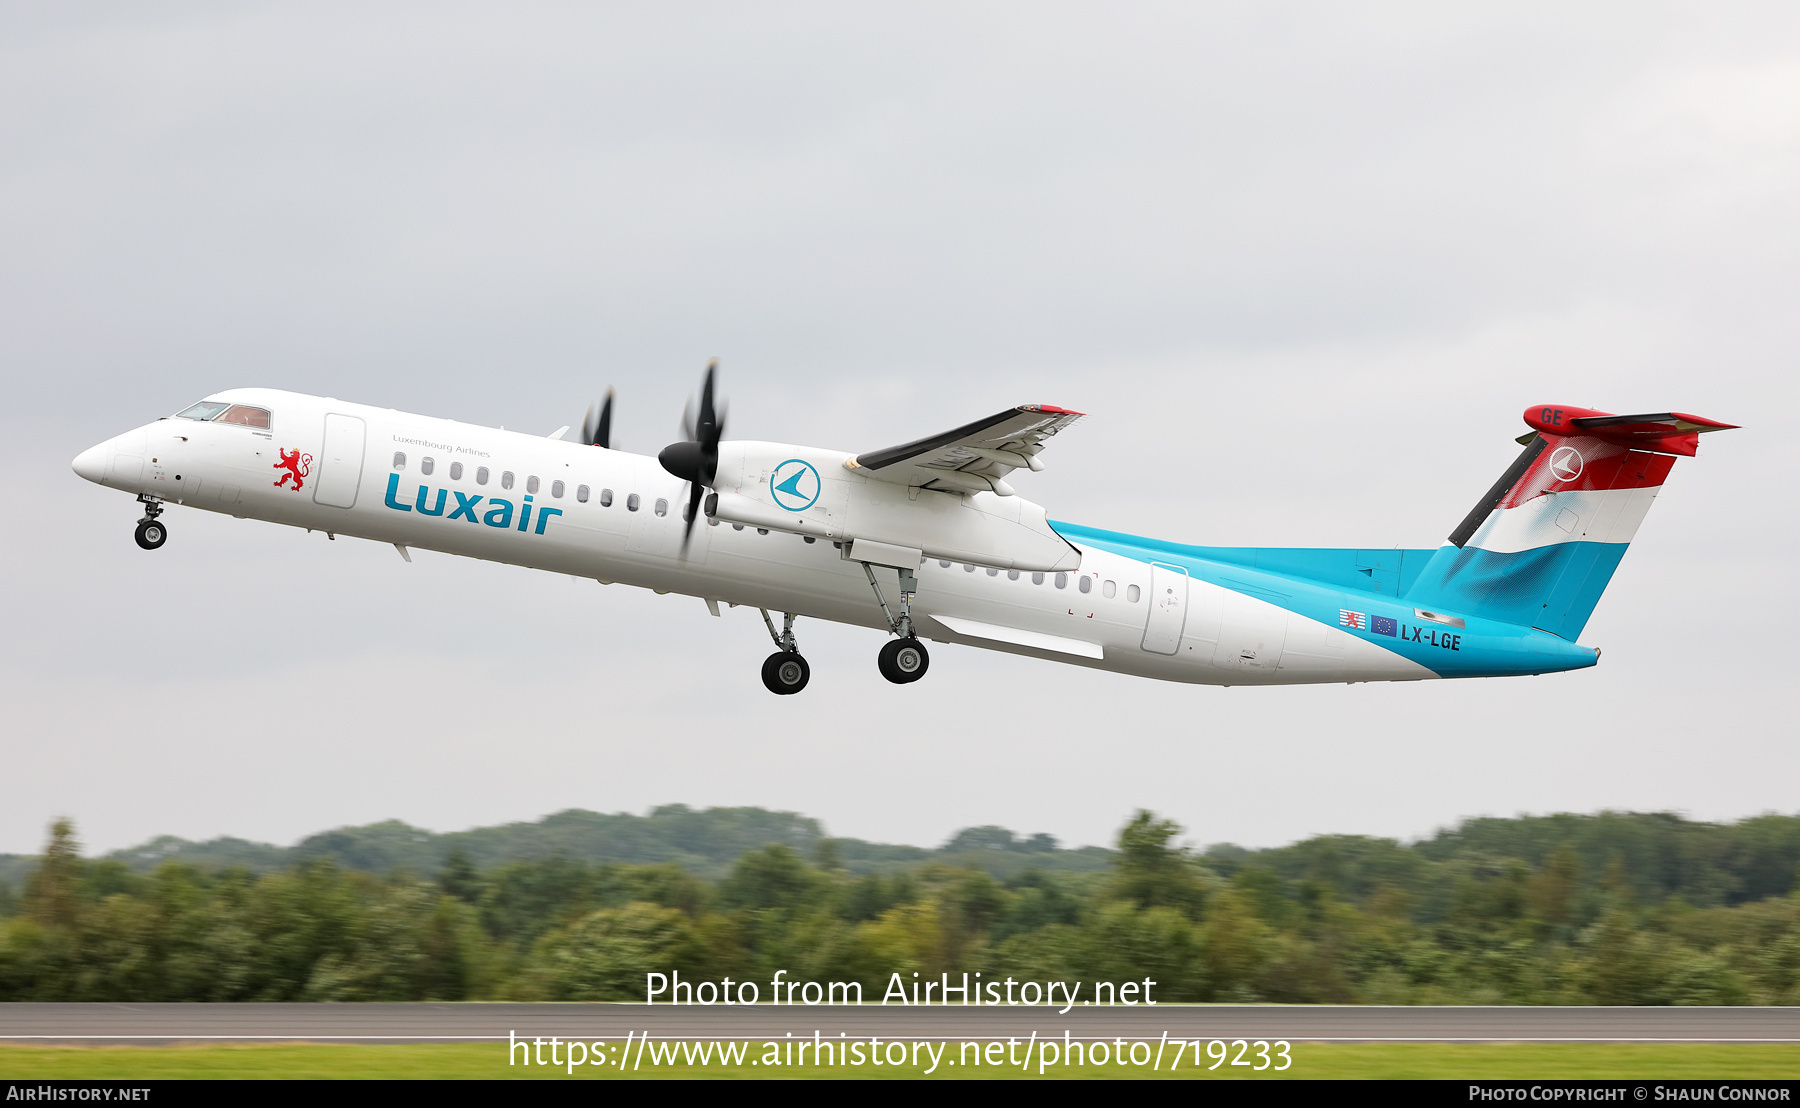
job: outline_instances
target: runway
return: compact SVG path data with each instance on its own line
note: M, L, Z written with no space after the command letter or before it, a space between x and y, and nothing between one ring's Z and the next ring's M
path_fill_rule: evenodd
M1687 1042L1800 1043L1800 1008L1448 1007L1158 1005L1097 1008L988 1007L838 1006L702 1006L518 1003L154 1004L0 1003L0 1043L166 1044L181 1042L505 1042L509 1036L573 1039L767 1039L829 1037L948 1040L1071 1037L1078 1039L1256 1039L1319 1042Z

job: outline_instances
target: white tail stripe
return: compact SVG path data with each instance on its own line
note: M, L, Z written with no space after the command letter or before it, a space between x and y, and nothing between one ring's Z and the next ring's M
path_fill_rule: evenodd
M1513 553L1568 542L1630 543L1659 490L1655 487L1620 490L1558 492L1542 495L1512 509L1494 509L1467 545L1497 553Z

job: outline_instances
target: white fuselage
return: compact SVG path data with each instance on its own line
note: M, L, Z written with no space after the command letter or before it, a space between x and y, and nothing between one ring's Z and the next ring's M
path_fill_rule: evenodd
M861 563L846 561L833 540L700 519L683 548L687 486L647 456L278 390L237 389L208 398L263 407L273 413L270 429L169 417L102 443L77 459L76 471L105 485L195 508L424 550L431 550L877 629L889 628ZM1194 578L1168 640L1146 648L1154 601L1152 563L1080 546L1080 569L1065 574L1010 571L930 559L920 566L914 614L921 636L1158 679L1221 685L1420 679L1435 674L1414 661L1252 596ZM875 569L890 606L898 599L894 569ZM283 462L297 451L307 470L299 491Z

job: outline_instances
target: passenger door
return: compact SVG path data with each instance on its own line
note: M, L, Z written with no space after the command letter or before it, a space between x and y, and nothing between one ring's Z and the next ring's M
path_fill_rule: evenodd
M1183 568L1152 562L1148 617L1142 647L1145 651L1172 656L1178 651L1186 619L1189 585L1189 576Z
M359 490L367 428L361 418L332 412L324 417L324 438L314 485L314 500L317 504L347 509L354 506Z

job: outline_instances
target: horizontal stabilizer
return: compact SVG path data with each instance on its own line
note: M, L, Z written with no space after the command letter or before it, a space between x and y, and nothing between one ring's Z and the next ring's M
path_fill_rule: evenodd
M1526 409L1524 421L1538 433L1560 437L1583 436L1634 449L1691 457L1696 455L1698 434L1738 427L1685 413L1664 413L1621 415L1570 407L1541 406ZM1529 435L1517 440L1523 443L1531 441Z

